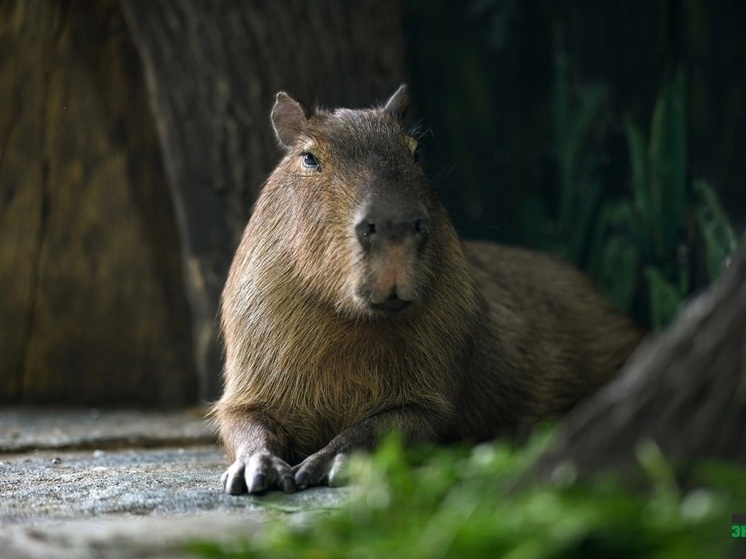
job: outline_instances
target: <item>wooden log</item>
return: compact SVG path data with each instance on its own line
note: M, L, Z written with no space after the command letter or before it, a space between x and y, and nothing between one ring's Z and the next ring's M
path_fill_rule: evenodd
M638 463L637 453L642 443L652 441L671 462L682 465L691 460L722 460L746 465L746 317L746 241L739 252L721 278L712 288L689 303L671 328L638 349L618 378L584 404L575 409L560 424L553 443L537 463L537 470L545 479L565 475L584 477L603 471L633 471Z

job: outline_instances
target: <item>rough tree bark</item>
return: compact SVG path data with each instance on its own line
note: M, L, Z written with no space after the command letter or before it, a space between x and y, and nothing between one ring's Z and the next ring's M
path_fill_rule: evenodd
M653 441L670 461L681 464L691 459L718 459L746 465L746 305L746 241L720 280L707 292L689 303L671 328L639 348L618 378L586 403L575 410L561 422L552 445L537 464L538 473L547 478L569 472L582 477L606 470L626 471L636 467L636 452L643 440Z
M0 401L105 405L126 403L178 405L217 397L221 364L215 327L218 298L233 251L265 175L279 158L268 117L276 90L287 89L311 102L367 104L384 99L404 78L401 0L242 2L231 0L3 0L0 4L0 366Z
M219 347L216 340L217 303L232 255L264 178L279 157L267 116L276 92L284 88L310 103L321 98L326 103L369 104L390 94L404 77L401 10L399 0L364 0L353 2L288 0L280 2L257 2L170 0L123 0L122 4L144 64L174 204L177 209L202 396L213 399L219 393Z
M40 0L8 0L0 3L0 282L0 401L104 405L119 403L174 405L196 400L187 307L182 281L174 214L165 181L136 51L129 41L117 1L67 2Z

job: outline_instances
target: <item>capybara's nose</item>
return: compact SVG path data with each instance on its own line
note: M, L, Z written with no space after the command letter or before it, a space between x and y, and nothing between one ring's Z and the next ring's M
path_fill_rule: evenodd
M399 242L413 240L418 247L422 245L428 236L428 222L424 211L408 212L396 212L400 215L392 215L381 212L369 211L361 218L355 226L356 237L364 249L368 250L381 243L387 241Z

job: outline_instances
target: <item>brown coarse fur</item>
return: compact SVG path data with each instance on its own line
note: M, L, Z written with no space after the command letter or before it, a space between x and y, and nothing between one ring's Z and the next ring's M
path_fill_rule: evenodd
M371 448L382 433L398 428L408 440L480 440L526 433L543 418L561 415L608 380L620 367L640 339L640 332L606 302L580 273L550 256L484 242L462 242L416 160L416 142L402 125L407 95L402 87L384 107L364 110L312 110L280 93L273 114L273 124L286 155L267 180L239 246L223 293L221 318L226 354L224 394L214 409L232 465L223 480L230 492L263 490L274 485L287 490L329 481L330 460L354 448Z

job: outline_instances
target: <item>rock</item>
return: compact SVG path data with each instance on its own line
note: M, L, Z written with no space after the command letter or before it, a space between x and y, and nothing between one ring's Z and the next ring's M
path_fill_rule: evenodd
M288 495L275 491L259 496L230 496L223 492L219 478L227 463L222 449L210 442L214 440L215 430L197 414L186 412L169 413L61 411L18 409L0 412L0 524L0 547L3 559L134 557L170 558L191 556L185 546L193 541L232 542L251 536L266 522L302 523L346 501L350 489L319 488Z

